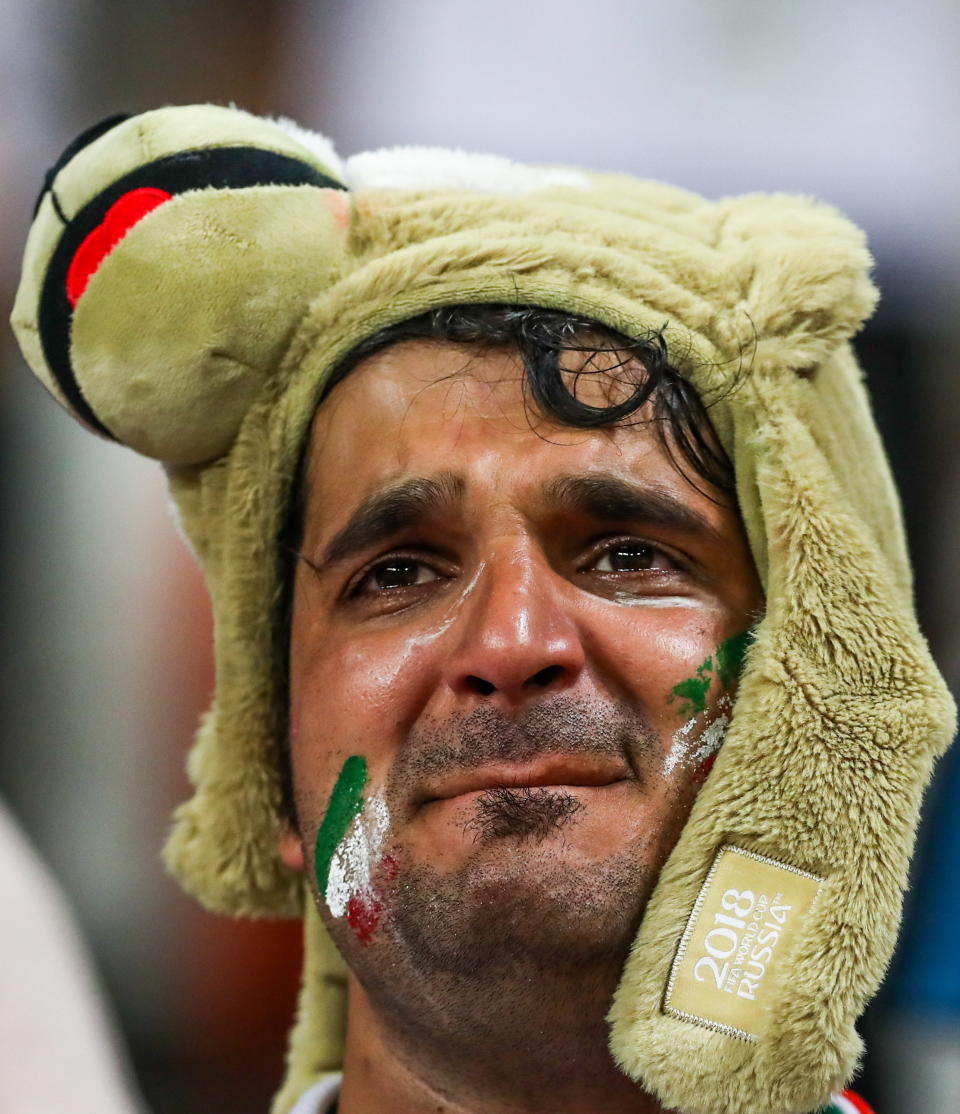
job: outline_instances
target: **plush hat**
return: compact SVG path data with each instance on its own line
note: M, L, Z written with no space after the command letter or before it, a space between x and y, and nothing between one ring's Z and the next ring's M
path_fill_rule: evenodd
M345 1004L343 968L298 877L277 856L281 798L278 773L277 538L315 405L329 371L364 337L435 306L478 302L534 305L582 314L630 337L661 329L675 367L710 399L713 428L734 464L740 510L768 603L747 658L725 744L650 900L611 1009L611 1049L622 1069L670 1106L692 1114L780 1114L813 1110L850 1077L862 1046L853 1024L880 982L894 944L922 790L955 725L952 703L918 630L897 500L849 342L876 301L863 235L832 209L803 197L754 195L716 201L630 177L531 167L459 152L401 148L339 160L326 140L290 124L213 106L168 108L105 124L81 137L50 171L30 235L12 322L27 360L56 399L90 429L163 462L185 532L206 574L215 618L216 692L188 763L196 794L177 811L166 860L186 888L212 909L238 915L299 915L306 905L307 956L300 1008L277 1114L322 1073L340 1066Z

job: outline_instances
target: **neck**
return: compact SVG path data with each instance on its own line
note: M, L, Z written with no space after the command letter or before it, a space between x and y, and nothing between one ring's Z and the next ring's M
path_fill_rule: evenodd
M576 994L555 997L537 992L543 1009L512 1010L510 1002L478 1002L473 988L469 993L472 1000L459 1017L431 1018L425 1025L420 1017L397 1017L392 1010L379 1008L351 975L343 1082L338 1114L454 1114L583 1114L664 1114L664 1108L617 1068L608 1050L605 1009L591 1011Z

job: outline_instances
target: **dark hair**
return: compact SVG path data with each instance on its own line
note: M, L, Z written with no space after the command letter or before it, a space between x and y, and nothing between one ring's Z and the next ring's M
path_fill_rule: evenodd
M523 390L541 415L560 424L585 429L652 423L659 439L679 472L698 488L697 480L722 496L734 498L734 476L731 461L715 437L707 415L707 406L692 385L671 366L662 329L631 339L591 319L561 311L525 306L479 304L441 307L383 329L362 341L331 371L320 403L365 357L401 341L425 339L517 351L523 367ZM279 673L279 764L284 815L295 821L289 749L289 653L294 579L305 516L307 456L305 444L297 467L277 554L281 589L275 623L277 669ZM584 375L602 376L609 389L628 396L605 406L590 405L577 397L578 380ZM583 352L587 359L573 371L561 364L564 353ZM612 354L616 360L592 363L600 353ZM649 402L648 416L639 415Z

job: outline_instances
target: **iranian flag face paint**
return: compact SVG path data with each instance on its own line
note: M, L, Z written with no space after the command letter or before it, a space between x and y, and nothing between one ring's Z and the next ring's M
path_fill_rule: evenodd
M338 777L325 815L317 834L314 861L318 888L333 917L346 917L360 943L369 943L383 916L384 907L374 888L374 871L381 869L391 878L395 872L393 860L382 855L383 844L389 825L389 810L381 793L367 794L367 766L364 757L352 756L345 761Z
M751 639L749 631L743 631L724 641L696 670L694 675L674 686L668 699L669 703L680 702L681 714L688 717L682 727L674 734L671 748L666 757L663 771L665 776L670 774L681 764L695 769L703 777L708 772L723 741L732 709L731 689L739 679L746 651ZM702 718L706 712L711 688L715 679L719 681L720 693L714 712L705 725Z

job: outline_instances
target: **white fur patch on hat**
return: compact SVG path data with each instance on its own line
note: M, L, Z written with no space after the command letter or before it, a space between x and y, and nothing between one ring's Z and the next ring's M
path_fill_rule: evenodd
M457 149L399 146L354 155L346 160L344 180L349 189L432 190L465 190L504 196L520 196L555 186L589 189L587 176L577 171L565 168L525 166L501 156L478 154Z
M332 141L321 133L307 129L287 117L270 118L271 122L281 129L309 150L321 164L328 168L333 175L343 182L344 168L343 162L336 152Z

